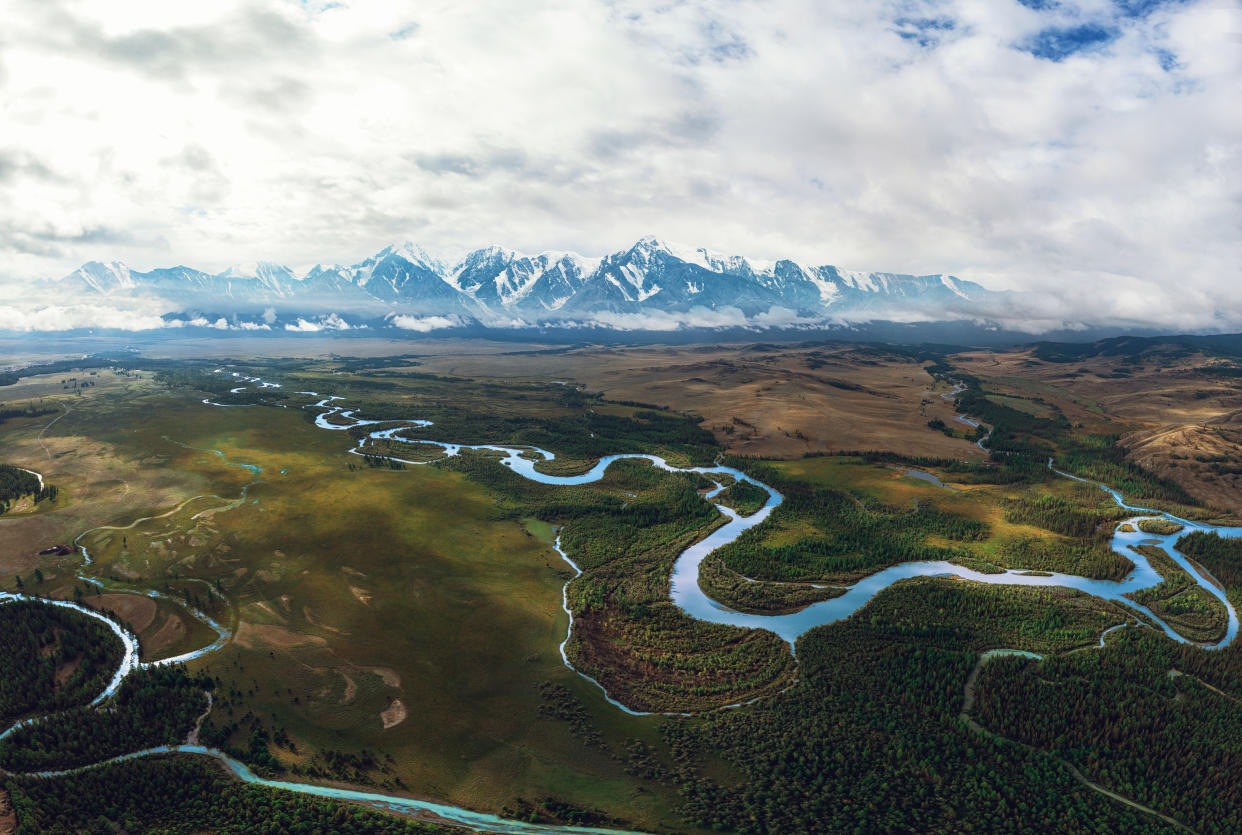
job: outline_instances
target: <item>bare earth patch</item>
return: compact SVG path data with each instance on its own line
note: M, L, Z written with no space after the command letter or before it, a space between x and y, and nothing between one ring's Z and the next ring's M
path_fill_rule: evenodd
M0 789L0 835L12 835L17 832L17 820L15 812L12 805L10 796L7 791Z
M154 600L143 595L116 593L111 593L93 597L84 597L83 602L94 608L111 612L127 623L135 633L144 632L154 621L158 607Z
M398 725L407 718L407 710L402 701L395 698L388 708L381 712L380 716L384 729L389 729Z
M321 638L300 633L281 626L243 622L239 626L235 639L238 644L247 649L254 649L266 647L289 648L311 645L322 645L327 642Z
M78 662L75 658L75 660L59 665L54 672L54 683L57 688L63 686L70 678L78 666Z
M398 673L390 668L380 667L373 667L368 670L380 676L387 687L398 688L401 686L401 679Z
M182 639L186 633L186 629L183 619L176 615L170 614L156 633L149 638L142 641L142 648L145 654L150 656L158 653Z
M357 694L357 687L355 682L350 676L340 670L336 671L341 675L345 683L345 691L339 703L342 706L352 703Z

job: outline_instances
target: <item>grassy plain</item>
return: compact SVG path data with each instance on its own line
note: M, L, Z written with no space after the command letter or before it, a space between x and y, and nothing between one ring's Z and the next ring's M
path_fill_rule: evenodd
M167 407L151 418L150 437L177 426L179 441L263 468L242 505L206 516L202 509L170 526L167 518L142 524L125 540L112 533L88 541L101 574L152 579L191 575L216 584L238 612L237 641L202 662L237 698L225 697L213 720L225 725L233 708L263 717L262 728L283 730L296 748L271 748L287 764L308 764L327 751L357 754L365 749L393 760L388 772L349 774L472 806L494 808L522 797L553 793L578 805L624 810L639 822L667 816L669 797L640 791L617 762L578 741L559 724L540 718L542 682L558 682L602 713L615 744L648 732L641 722L604 708L597 689L565 669L556 650L567 622L558 604L567 568L541 540L510 519L495 519L491 496L459 474L425 466L401 471L349 467L359 459L346 455L348 437L316 429L296 410L194 408L181 415ZM177 468L211 474L221 496L236 496L253 475L211 453L170 446ZM252 724L236 732L234 744L245 746Z
M63 503L43 514L0 522L17 549L4 553L3 575L44 570L43 592L73 595L77 556L38 558L36 550L81 534L106 593L87 597L138 627L147 653L171 654L209 641L179 606L126 593L151 588L186 596L236 629L234 642L192 666L219 681L206 735L257 762L269 757L306 779L370 785L496 811L551 797L659 832L719 821L756 828L867 819L846 795L855 774L890 811L931 791L923 817L892 818L897 829L957 818L943 810L965 791L953 781L928 780L929 740L949 741L945 758L1012 820L1022 801L1009 793L1006 759L986 746L969 748L952 723L971 653L998 645L1058 653L1093 645L1103 630L1127 619L1117 607L1071 593L924 580L890 588L853 619L804 637L797 677L787 647L768 633L708 627L682 616L667 600L669 568L678 551L720 522L702 509L697 480L625 464L592 488L539 488L512 476L485 456L466 456L447 466L371 467L348 452L354 437L313 427L298 388L343 395L375 417L431 417L438 425L411 436L545 445L573 472L614 443L665 453L686 464L717 450L676 427L675 414L603 401L531 377L568 362L618 398L699 410L717 441L732 451L795 454L822 448L891 447L960 459L979 450L925 426L951 407L919 364L906 356L840 348L773 350L761 347L616 352L490 353L487 358L265 363L252 368L287 383L271 406L203 407L201 392L158 385L148 375L122 376L64 400L62 417L0 426L18 464L40 457L63 491ZM1109 524L1104 493L1058 478L1012 485L980 484L940 466L941 487L855 456L832 455L761 463L800 491L837 491L841 503L869 514L878 534L918 522L919 537L899 542L985 570L1016 567L1114 578L1129 565L1096 545ZM725 559L708 567L740 606L772 612L838 593L810 585L853 580L876 569L864 547L851 569L772 559L770 574L745 572ZM573 573L550 548L559 528L565 548L586 573L569 588L576 619L569 657L632 705L700 710L793 688L750 707L689 720L629 716L606 702L598 687L564 667L558 649L567 625L560 590ZM819 514L788 511L755 532L759 550L821 543L841 534ZM1066 533L1022 503L1082 508L1086 533ZM494 370L487 380L441 379L426 372L469 371L478 362ZM1024 762L1027 778L1057 784L1041 765ZM927 684L937 689L935 717L919 706ZM753 510L754 497L733 489L735 503ZM911 724L894 728L891 705ZM976 758L997 774L971 772Z
M919 541L929 549L943 549L946 553L921 555L917 558L948 559L977 570L1025 569L1061 572L1102 579L1119 579L1130 572L1132 564L1103 544L1112 528L1108 518L1116 511L1105 493L1092 486L1057 478L1035 485L991 485L956 482L954 473L933 467L945 486L903 475L899 470L870 464L855 456L820 456L790 461L766 462L780 477L813 489L843 490L874 516L886 515L898 528L920 508L933 508L952 518L967 520L981 526L982 536L952 540L931 531ZM1019 502L1030 501L1032 497L1046 496L1105 514L1089 536L1070 536L1032 522L1016 521L1011 509ZM826 539L826 531L783 508L776 511L771 524L760 532L758 548L774 550ZM772 566L781 573L770 575L747 574L753 579L839 584L853 582L892 562L861 561L857 568L815 570L780 561ZM724 557L726 566L738 571L743 567Z
M86 594L85 601L121 614L136 627L147 655L168 655L208 643L213 637L175 605L125 593L150 588L187 593L238 631L234 642L196 664L221 682L214 720L224 726L249 714L262 719L238 728L231 742L244 748L252 729L282 730L293 745L269 749L288 765L319 766L338 777L493 810L523 797L554 796L581 807L605 808L647 828L670 821L674 795L625 774L625 740L656 738L655 722L623 715L606 703L598 689L564 667L557 649L568 623L559 603L569 569L548 546L550 525L497 517L493 495L461 474L429 466L397 471L362 467L347 435L317 429L298 408L211 408L190 390L169 391L142 374L84 394L55 425L8 423L2 430L10 461L35 464L63 485L61 505L53 514L0 521L13 546L4 550L8 577L41 567L46 581L32 591L70 597L81 557L37 557L37 550L80 534L94 562L84 570L109 586L103 595ZM588 744L564 722L549 717L540 687L550 682L564 687L600 728L609 750ZM376 758L372 769L327 768L327 752L358 756L365 750Z

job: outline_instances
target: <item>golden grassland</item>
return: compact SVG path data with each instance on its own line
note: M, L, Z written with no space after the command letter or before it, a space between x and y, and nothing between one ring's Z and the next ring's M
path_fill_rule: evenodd
M870 347L831 344L808 347L755 345L629 348L602 348L420 357L420 370L478 378L559 380L576 383L613 399L650 403L705 417L703 423L729 452L748 456L788 458L809 452L898 448L911 455L969 457L983 455L974 445L927 428L931 419L952 420L952 403L931 392L933 382L919 362L908 356Z
M1138 357L1100 356L1067 363L1042 361L1029 349L1006 351L981 351L952 355L951 363L985 380L989 391L1010 399L1009 406L1025 400L1029 408L1052 404L1087 431L1118 432L1132 460L1159 475L1174 480L1206 505L1236 514L1242 513L1242 473L1231 472L1242 458L1242 388L1236 379L1211 373L1220 359L1196 352L1154 352Z

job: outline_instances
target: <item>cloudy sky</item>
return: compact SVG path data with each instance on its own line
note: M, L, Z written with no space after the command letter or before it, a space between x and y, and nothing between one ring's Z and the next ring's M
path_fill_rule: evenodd
M448 2L229 0L195 3L66 0L9 0L0 32L0 278L14 281L62 275L87 259L121 259L140 269L181 263L214 270L238 261L351 262L403 238L443 251L496 242L522 250L570 249L591 255L617 251L646 233L732 253L900 272L950 272L998 288L1039 288L1068 306L1105 305L1116 318L1154 319L1175 328L1242 324L1242 12L1237 1L1083 0L547 0Z

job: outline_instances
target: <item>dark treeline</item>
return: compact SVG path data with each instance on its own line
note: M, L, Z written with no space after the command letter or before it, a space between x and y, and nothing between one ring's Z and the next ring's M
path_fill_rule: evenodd
M55 500L58 494L58 488L50 484L40 485L40 479L29 471L9 465L0 464L0 515L7 511L12 503L24 496L32 496L36 503L45 500Z
M33 418L45 416L57 413L58 409L50 407L42 407L29 406L21 408L0 408L0 425L11 419L29 418Z
M549 416L493 413L477 409L439 404L363 403L358 410L359 416L370 420L395 421L414 419L431 420L433 425L410 430L407 434L412 438L453 443L478 444L487 443L541 447L570 458L596 459L610 454L648 452L665 450L681 453L696 465L710 464L719 452L714 436L689 417L680 414L652 411L638 411L631 417L584 409L576 414ZM350 433L359 440L375 427L359 427ZM582 396L576 389L566 388L563 397Z
M743 710L720 711L697 718L671 721L664 727L689 824L725 831L761 834L793 832L1173 832L1151 818L1085 790L1052 758L973 733L959 719L964 683L981 649L1028 634L1035 638L1065 633L1050 646L1081 639L1102 622L1097 617L1081 624L1050 595L1023 594L1007 589L980 589L945 582L926 581L885 591L863 617L810 632L798 643L799 682L790 692ZM739 776L722 780L714 759L723 758ZM1016 704L1011 709L1038 720L1039 714Z
M84 370L104 368L117 364L117 359L102 357L91 357L81 359L58 361L33 365L11 371L0 372L0 387L13 385L24 378L44 374L53 374L67 372L73 370Z
M203 832L271 835L349 833L364 835L405 835L465 832L456 828L418 823L349 804L300 796L290 792L241 783L212 762L200 757L162 757L128 762L52 780L11 779L6 782L18 820L18 835L111 835L117 832L192 835Z
M1194 531L1179 538L1175 547L1182 554L1201 563L1227 588L1242 588L1242 539L1226 539L1213 532Z
M190 366L204 370L209 367L206 363L185 360L146 358L129 353L113 355L103 355L31 365L20 369L0 373L0 387L12 385L24 378L45 374L61 374L72 371L89 371L93 369L112 368L131 371L142 370L156 371L183 368Z
M53 712L89 702L102 692L121 661L124 649L120 641L107 626L90 617L70 609L37 602L18 601L0 605L0 729L6 728L15 720L30 714Z
M192 678L179 667L162 667L131 672L104 709L75 708L58 715L54 720L20 728L0 742L0 767L15 772L58 770L91 763L150 747L183 742L195 720L208 707L204 689L211 685L210 679Z
M1229 833L1242 831L1242 786L1234 777L1242 767L1242 709L1233 697L1208 690L1198 678L1200 666L1230 668L1237 687L1238 652L1229 649L1216 654L1176 644L1151 631L1134 629L1118 632L1105 650L1054 657L1037 664L1013 659L997 659L986 666L978 682L977 720L991 731L1072 762L1090 778L1123 795L1172 816L1195 831Z

